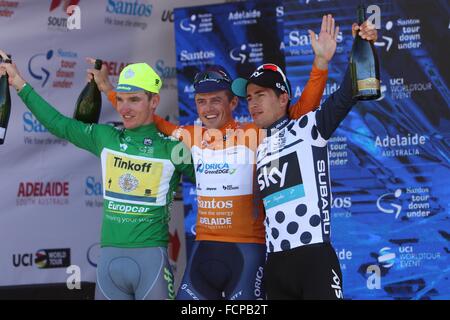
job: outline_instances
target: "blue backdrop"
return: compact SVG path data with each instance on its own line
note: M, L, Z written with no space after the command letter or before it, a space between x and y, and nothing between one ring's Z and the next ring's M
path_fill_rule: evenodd
M329 145L333 193L332 218L332 241L338 255L344 275L344 292L347 299L450 299L450 267L447 261L450 249L449 196L449 166L450 98L448 90L449 70L449 48L448 1L384 0L368 3L379 6L381 14L379 37L376 46L380 61L383 96L377 101L358 103L335 133ZM234 76L247 76L258 65L264 62L273 62L285 67L293 87L294 94L297 99L309 77L313 56L307 29L319 33L322 14L332 13L341 29L336 54L329 66L329 77L323 99L336 90L346 68L352 44L351 25L356 19L356 7L360 0L330 1L305 0L287 0L283 1L250 1L218 5L176 9L175 16L178 84L181 124L193 124L197 118L191 83L195 73L205 65L215 63L224 65ZM186 211L185 225L188 239L192 239L195 230L196 208L194 186L185 183L184 192ZM235 114L238 120L249 121L245 104L242 100Z

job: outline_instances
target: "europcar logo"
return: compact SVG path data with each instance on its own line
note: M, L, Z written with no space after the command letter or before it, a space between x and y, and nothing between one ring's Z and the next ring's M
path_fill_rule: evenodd
M26 267L35 265L37 267L41 269L59 268L63 268L67 267L71 265L70 248L64 248L60 249L41 249L37 251L34 256L32 253L18 254L13 254L12 261L14 267Z

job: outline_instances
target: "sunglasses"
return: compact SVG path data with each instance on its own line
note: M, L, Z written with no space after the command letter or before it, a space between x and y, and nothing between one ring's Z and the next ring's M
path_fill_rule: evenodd
M287 78L284 73L279 66L278 66L274 64L262 64L264 65L260 65L256 70L256 71L267 70L279 73L281 76L283 80L287 90L289 97L291 97L291 94L287 79Z
M205 71L197 73L194 79L194 87L195 87L201 83L207 81L213 81L217 82L224 81L228 83L231 83L231 79L229 78L225 72L218 70L211 70L209 71Z

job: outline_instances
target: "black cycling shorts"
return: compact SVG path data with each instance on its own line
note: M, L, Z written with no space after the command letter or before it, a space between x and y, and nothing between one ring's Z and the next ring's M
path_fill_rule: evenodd
M321 243L297 247L293 249L279 252L269 253L264 272L265 288L268 300L277 300L281 299L286 300L298 299L319 300L330 300L343 299L343 294L342 275L339 262L333 247L328 243Z

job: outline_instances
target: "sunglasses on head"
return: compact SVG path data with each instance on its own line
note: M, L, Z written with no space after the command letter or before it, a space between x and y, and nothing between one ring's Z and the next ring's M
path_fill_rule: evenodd
M212 70L208 71L205 71L197 73L194 79L194 87L203 82L208 81L213 81L217 82L224 81L228 83L231 83L231 79L229 78L225 72L218 70Z
M287 90L289 97L291 97L291 94L287 79L284 73L279 66L278 66L274 64L264 64L262 65L261 65L255 70L259 71L264 70L268 70L279 73L281 75Z

